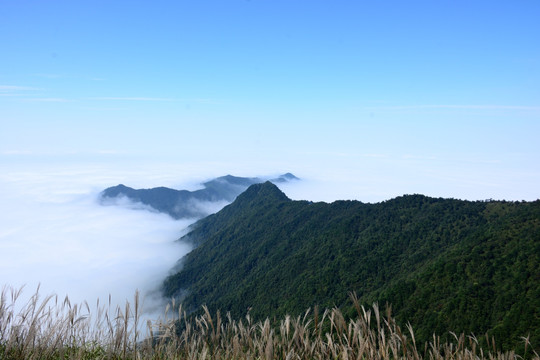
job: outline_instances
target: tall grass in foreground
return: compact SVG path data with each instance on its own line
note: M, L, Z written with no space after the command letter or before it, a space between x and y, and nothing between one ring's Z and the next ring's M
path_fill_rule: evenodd
M230 315L212 314L204 306L202 315L187 318L180 305L175 311L175 317L170 313L174 306L168 306L164 313L164 321L148 321L146 332L141 338L139 295L135 294L134 303L111 311L110 305L101 307L97 303L95 312L91 313L89 304L73 305L67 298L61 301L54 295L41 299L37 291L25 305L16 307L21 291L4 287L0 296L0 359L398 359L516 359L524 357L540 359L539 355L530 348L528 339L524 338L527 353L518 355L513 352L500 353L495 350L495 342L491 339L492 350L485 352L479 346L475 336L453 335L455 341L443 343L434 335L432 341L419 349L415 341L414 333L411 324L404 331L396 324L389 311L383 315L376 304L369 310L360 305L355 295L350 295L359 316L346 322L339 309L325 310L322 314L316 309L298 317L289 317L273 322L268 319L256 323L248 315L242 319L233 319Z

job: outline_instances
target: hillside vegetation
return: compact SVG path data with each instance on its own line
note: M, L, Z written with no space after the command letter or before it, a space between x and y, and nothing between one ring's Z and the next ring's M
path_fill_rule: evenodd
M377 204L366 204L356 201L339 201L329 204L290 200L274 185L268 182L251 186L232 203L221 211L198 222L185 238L199 246L182 260L181 270L167 278L163 285L165 296L180 299L187 311L196 311L205 303L211 311L230 311L233 316L242 316L248 311L254 319L275 318L290 314L297 316L316 306L321 309L339 307L347 318L356 313L347 297L350 292L356 293L361 304L391 304L397 322L403 326L409 321L416 330L417 341L428 341L434 332L450 338L449 332L495 336L501 349L509 349L523 344L522 337L528 336L533 347L539 348L540 342L540 202L468 201L425 197L421 195L407 195Z

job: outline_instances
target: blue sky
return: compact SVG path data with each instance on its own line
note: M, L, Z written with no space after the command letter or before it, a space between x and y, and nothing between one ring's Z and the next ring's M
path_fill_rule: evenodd
M293 197L311 197L328 201L342 197L375 202L406 193L473 199L496 198L533 200L540 197L540 85L540 3L536 1L269 1L8 1L0 2L0 159L8 170L22 164L101 163L134 167L157 163L193 169L193 177L231 173L250 176L289 171L318 183L331 184L334 190L320 190L316 186L292 193Z

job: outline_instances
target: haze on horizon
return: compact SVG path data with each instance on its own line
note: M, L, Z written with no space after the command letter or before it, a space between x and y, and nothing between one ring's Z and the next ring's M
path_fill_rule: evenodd
M100 190L120 183L137 188L161 186L185 188L220 175L261 176L291 172L303 179L300 183L282 188L290 198L323 201L346 199L376 202L409 193L474 200L497 199L534 201L540 197L540 24L540 2L469 1L363 3L355 1L223 1L85 2L32 0L0 2L0 195L0 244L4 255L19 265L1 267L0 283L42 280L44 288L59 292L74 291L85 297L125 285L119 297L130 295L145 267L172 252L148 252L149 242L167 248L185 225L157 215L123 208L100 207L93 201ZM108 272L127 275L92 288L101 278L90 270L107 246L132 246L132 252L109 249ZM87 266L62 285L54 281L69 269L74 258L86 259ZM151 288L175 258L169 257L151 272L145 288ZM65 264L55 269L47 266L47 259ZM42 259L31 258L37 248Z

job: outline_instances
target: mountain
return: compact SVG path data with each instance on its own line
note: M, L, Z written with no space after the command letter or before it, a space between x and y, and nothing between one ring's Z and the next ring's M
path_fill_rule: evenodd
M181 270L168 277L163 284L164 295L181 299L185 308L193 312L205 303L210 310L230 311L233 315L242 316L248 311L256 319L290 314L296 316L315 306L320 308L341 307L345 313L353 313L348 297L348 292L355 292L365 305L375 302L391 304L395 316L404 325L409 321L413 324L418 341L425 341L435 332L443 336L449 332L495 335L499 346L508 349L524 342L519 337L529 335L532 345L540 346L540 202L470 201L426 197L422 195L407 195L376 204L367 204L356 201L337 201L331 204L289 200L274 184L267 182L251 186L232 203L220 211L197 222L183 239L199 245L181 260Z
M186 218L201 218L208 215L211 212L205 204L219 202L231 202L241 193L251 185L264 182L264 179L256 177L252 178L238 177L226 175L204 183L202 189L194 191L182 190L177 190L164 187L160 187L148 189L133 189L122 184L105 189L100 195L101 201L106 202L123 197L126 197L132 201L147 205L160 212L166 213L175 219ZM269 181L276 183L283 183L299 179L291 173L287 173Z

